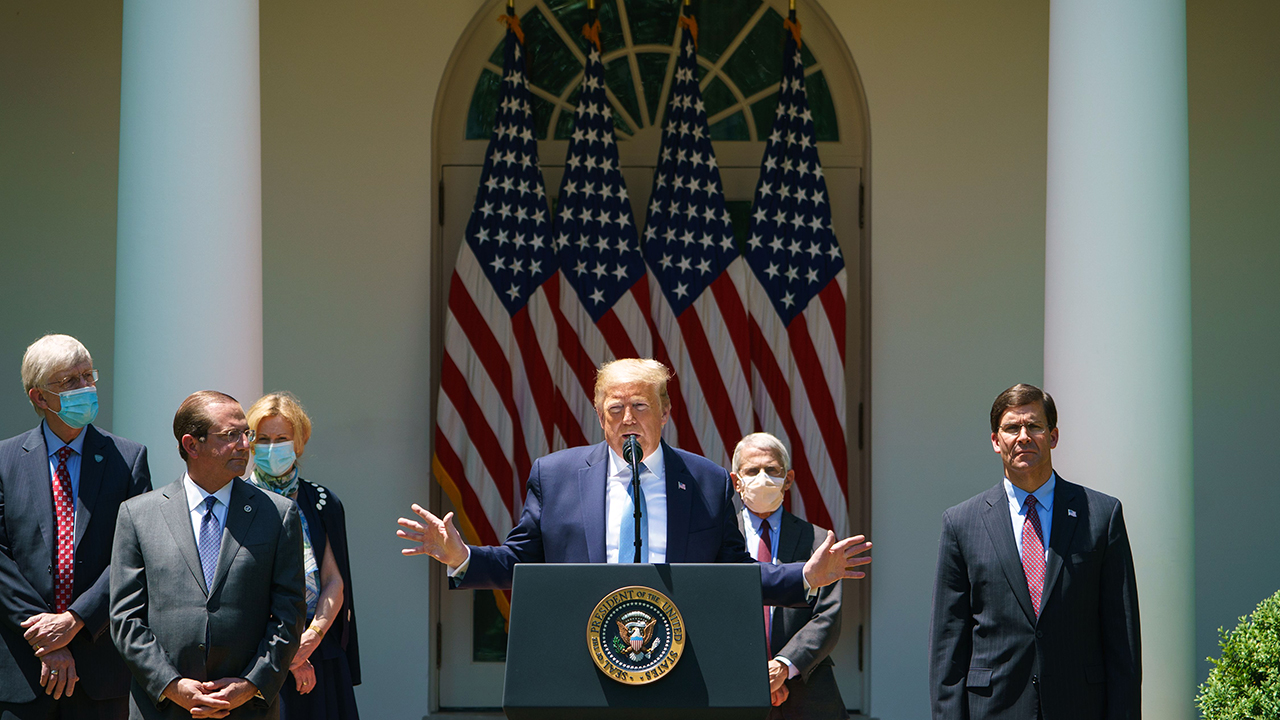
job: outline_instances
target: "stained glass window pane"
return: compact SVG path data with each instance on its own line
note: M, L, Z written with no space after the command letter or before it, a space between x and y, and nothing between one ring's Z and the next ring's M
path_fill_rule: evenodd
M736 104L737 99L726 85L721 78L715 78L703 91L703 95L707 116L711 117Z
M713 141L750 141L746 119L742 112L738 112L710 126L710 135Z
M635 131L622 117L615 107L612 118L615 128L629 135L634 135ZM620 136L618 139L623 140Z
M643 119L640 114L639 105L631 72L628 58L624 56L605 65L605 78L608 87L620 102L632 119Z
M554 111L554 105L546 100L536 95L532 95L532 108L534 115L535 128L536 138L541 139L546 138L550 119Z
M496 115L500 95L501 77L497 74L487 70L483 70L475 88L468 114L466 129L466 139L474 139L487 140L492 133L493 125L493 120Z
M761 0L706 0L697 9L696 15L698 22L698 51L699 55L712 61L718 60L749 19L761 4Z
M661 53L641 53L636 56L639 67L647 105L650 115L649 120L650 124L655 124L660 111L659 102L669 59L669 55ZM628 10L632 6L628 5Z
M779 93L775 93L759 101L750 106L756 128L757 140L763 141L768 137L775 118L779 97Z
M625 4L631 31L633 44L641 45L646 44L671 45L674 35L680 8L680 0L626 0Z
M721 68L738 87L744 96L749 96L780 82L782 70L782 57L784 41L783 17L770 8Z
M500 40L489 58L489 62L497 67L502 68L504 63L505 38L501 42Z
M823 73L820 71L806 77L806 93L814 119L815 133L817 141L834 142L839 141L839 129L836 113L830 91Z
M582 71L581 65L539 10L533 9L522 18L521 24L525 34L525 44L530 62L530 79L532 83L554 95L559 95L569 82Z
M581 84L579 83L569 95L566 99L569 107L562 109L557 121L555 135L555 140L567 140L571 138L573 127L574 115L576 110L578 97L581 91Z

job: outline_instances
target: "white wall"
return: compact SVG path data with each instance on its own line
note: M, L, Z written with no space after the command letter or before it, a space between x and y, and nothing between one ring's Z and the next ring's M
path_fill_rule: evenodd
M1042 381L1043 296L1048 4L1010 2L830 2L825 4L847 38L867 91L871 133L872 343L872 564L871 711L877 718L928 718L927 649L932 584L942 510L992 485L1001 477L999 461L990 450L987 415L994 396L1016 382Z

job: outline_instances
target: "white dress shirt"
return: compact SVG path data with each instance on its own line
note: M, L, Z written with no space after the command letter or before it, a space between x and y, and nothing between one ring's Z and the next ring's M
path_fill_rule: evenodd
M200 530L204 515L204 501L210 494L218 499L213 508L214 517L218 520L220 529L225 529L228 514L233 482L228 482L221 488L213 493L209 493L195 484L188 474L184 474L183 483L187 498L194 539L198 549Z
M642 520L648 527L647 562L657 564L666 563L667 535L667 512L664 452L660 443L656 451L643 459L644 467L640 476L640 483L645 501L645 515ZM606 562L619 564L619 532L624 514L630 510L632 504L627 490L631 480L630 465L609 447L609 469L607 479L605 510ZM633 557L631 544L627 543L627 563Z
M1055 471L1046 482L1032 494L1015 486L1006 477L1003 481L1011 515L1015 542L1021 557L1022 545L1022 532L1025 521L1025 505L1027 496L1035 494L1037 502L1037 509L1043 534L1042 542L1047 563L1056 478Z

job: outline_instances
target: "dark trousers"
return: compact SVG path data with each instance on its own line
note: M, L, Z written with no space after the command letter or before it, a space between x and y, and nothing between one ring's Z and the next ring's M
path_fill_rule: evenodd
M65 696L57 700L48 695L42 694L34 701L20 704L0 702L0 720L125 720L128 716L128 696L103 700L94 700L78 688L71 696Z

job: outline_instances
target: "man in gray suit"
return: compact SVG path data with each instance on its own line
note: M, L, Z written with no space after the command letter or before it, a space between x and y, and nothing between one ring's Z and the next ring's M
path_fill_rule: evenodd
M120 510L111 567L111 625L113 640L133 674L130 703L130 718L227 717L242 720L279 717L277 696L298 646L305 614L301 528L297 506L287 498L258 490L240 479L247 466L252 435L239 403L223 393L204 391L188 396L176 413L173 430L188 470L180 481L125 503Z
M774 705L769 716L771 720L844 720L848 715L837 685L830 656L840 636L842 588L839 581L820 589L807 608L764 607L771 696ZM761 432L747 435L739 442L733 454L731 478L739 497L738 522L752 558L760 562L783 563L807 560L822 544L828 532L796 517L781 506L795 479L787 448L776 436Z
M1141 654L1136 576L1119 500L1064 480L1052 468L1051 451L1058 444L1057 413L1053 398L1038 388L1020 383L998 395L990 414L992 447L1002 458L1005 477L997 486L944 512L934 596L931 638L931 701L934 720L1063 720L1140 719Z
M108 635L108 568L117 512L123 500L151 490L146 447L94 427L98 406L96 387L98 375L85 345L68 335L47 335L32 343L23 356L21 374L26 395L42 422L34 429L0 443L0 719L118 720L127 716L128 673Z

